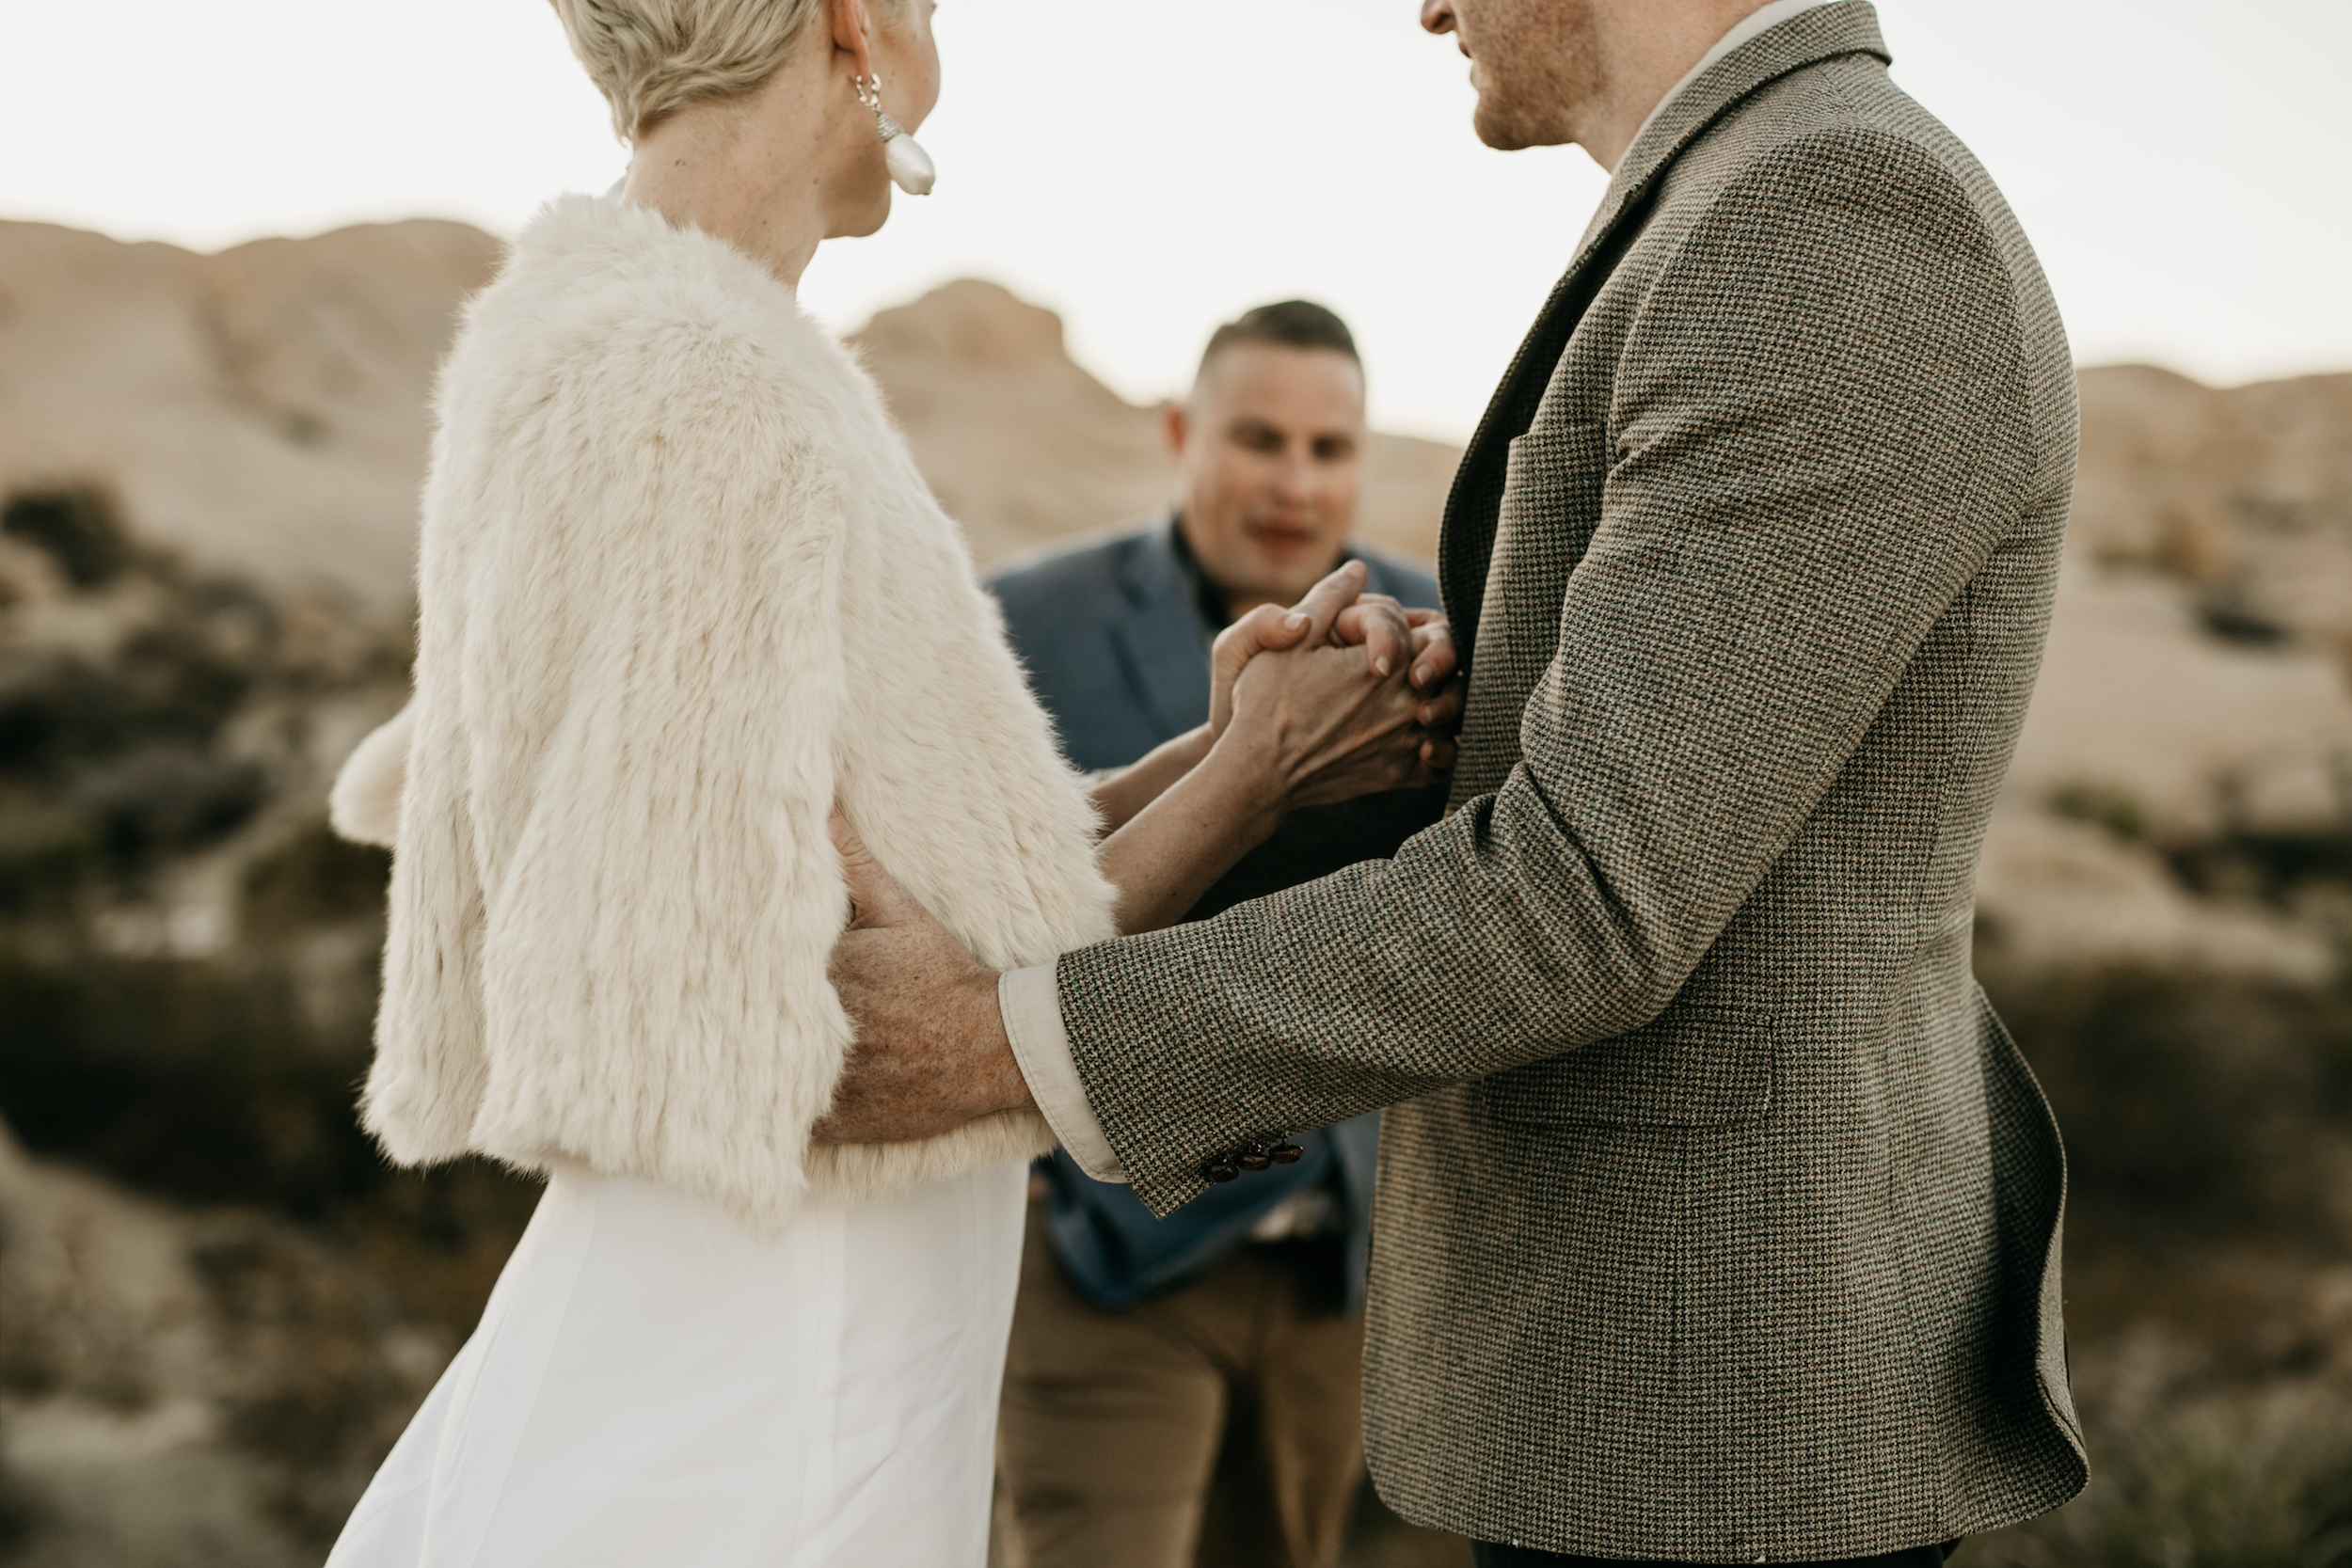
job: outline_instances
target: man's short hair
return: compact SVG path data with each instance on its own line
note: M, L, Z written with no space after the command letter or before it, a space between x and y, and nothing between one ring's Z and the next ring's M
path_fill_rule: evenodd
M1340 353L1361 368L1361 359L1350 329L1336 312L1309 301L1295 299L1258 307L1217 328L1211 337L1200 361L1197 378L1204 377L1213 362L1227 349L1248 342L1306 350L1322 350Z

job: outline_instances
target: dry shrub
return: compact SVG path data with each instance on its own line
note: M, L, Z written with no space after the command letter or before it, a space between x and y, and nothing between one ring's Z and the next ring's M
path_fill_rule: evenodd
M1989 980L1993 994L2052 1101L2065 1136L2070 1166L2070 1228L2111 1243L2262 1236L2324 1244L2352 1239L2339 1190L2352 1143L2352 992L2177 971L2121 969Z
M2352 1562L2352 1418L2340 1394L2306 1391L2246 1400L2201 1403L2094 1434L2097 1464L2090 1487L2079 1501L2042 1521L1973 1543L1963 1560L1985 1568L2340 1568Z

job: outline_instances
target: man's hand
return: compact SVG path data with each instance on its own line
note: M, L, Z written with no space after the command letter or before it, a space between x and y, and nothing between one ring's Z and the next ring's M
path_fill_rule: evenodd
M828 975L857 1029L857 1040L829 1113L815 1125L818 1143L899 1142L942 1134L981 1116L1033 1103L1001 1023L996 974L977 963L959 942L899 886L836 812L829 822L851 893L854 918L833 950Z
M1366 592L1339 614L1332 626L1332 642L1365 646L1369 669L1375 675L1386 675L1400 659L1410 658L1409 683L1419 691L1432 694L1450 683L1457 672L1458 660L1448 620L1441 609L1407 608L1391 595Z
M1421 749L1421 762L1428 768L1440 773L1452 768L1466 699L1466 681L1462 679L1449 620L1440 609L1407 609L1389 595L1367 594L1337 618L1331 638L1339 643L1363 643L1375 673L1391 667L1382 651L1400 646L1412 660L1407 681L1423 700L1415 714L1417 724L1429 734Z

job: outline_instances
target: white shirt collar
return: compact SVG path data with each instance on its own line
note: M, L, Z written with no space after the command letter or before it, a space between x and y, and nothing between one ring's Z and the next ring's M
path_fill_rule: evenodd
M1690 85L1726 55L1765 32L1798 14L1837 0L1774 0L1734 25L1699 61L1661 97L1629 145L1629 150Z

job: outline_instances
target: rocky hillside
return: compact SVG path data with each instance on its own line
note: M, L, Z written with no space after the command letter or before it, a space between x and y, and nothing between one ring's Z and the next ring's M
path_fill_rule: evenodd
M149 541L278 594L338 594L372 607L405 605L409 594L415 496L428 433L426 407L433 373L463 299L495 272L498 243L460 224L414 222L347 230L305 241L262 241L211 257L40 225L0 223L0 490L93 483L112 491ZM984 563L1066 534L1113 524L1163 500L1168 473L1152 411L1125 404L1067 356L1058 318L992 285L965 281L879 316L857 338L934 484ZM1371 537L1425 554L1453 466L1451 448L1393 437L1376 447L1363 522Z
M528 1185L482 1167L418 1177L385 1170L352 1125L352 1084L364 1067L385 862L324 833L323 790L338 760L405 696L413 516L432 372L464 296L496 267L498 245L465 227L411 222L200 256L39 226L0 224L0 1560L55 1568L313 1563L376 1455L465 1331L533 1197ZM1984 857L1979 963L2057 1101L2074 1145L2075 1363L2096 1418L2125 1433L2129 1485L2235 1486L2197 1454L2352 1449L2329 1429L2246 1412L2339 1402L2352 1373L2352 997L2341 976L2352 924L2352 374L2218 391L2149 368L2086 371L2079 503L2046 668ZM934 486L984 562L1119 522L1158 503L1168 482L1152 411L1123 403L1068 356L1057 318L987 283L959 282L876 318L856 338ZM1455 452L1392 437L1375 447L1364 531L1427 558ZM2053 1534L1985 1548L1993 1563L2254 1561L2114 1546L2148 1511L2117 1493ZM2146 1441L2137 1429L2181 1409L2201 1422Z
M491 276L499 247L487 235L459 224L417 222L349 230L305 241L262 241L210 257L40 225L0 224L0 490L93 483L113 491L149 541L276 593L332 594L395 609L406 599L415 496L427 433L425 400L458 303Z
M2044 963L2123 958L2245 969L2316 982L2335 968L2342 924L2329 894L2306 884L2346 870L2335 858L2352 806L2352 375L2315 377L2220 392L2162 371L2128 366L2082 374L2083 446L2070 555L2042 677L1989 849L1982 896L1994 935L2015 956Z

